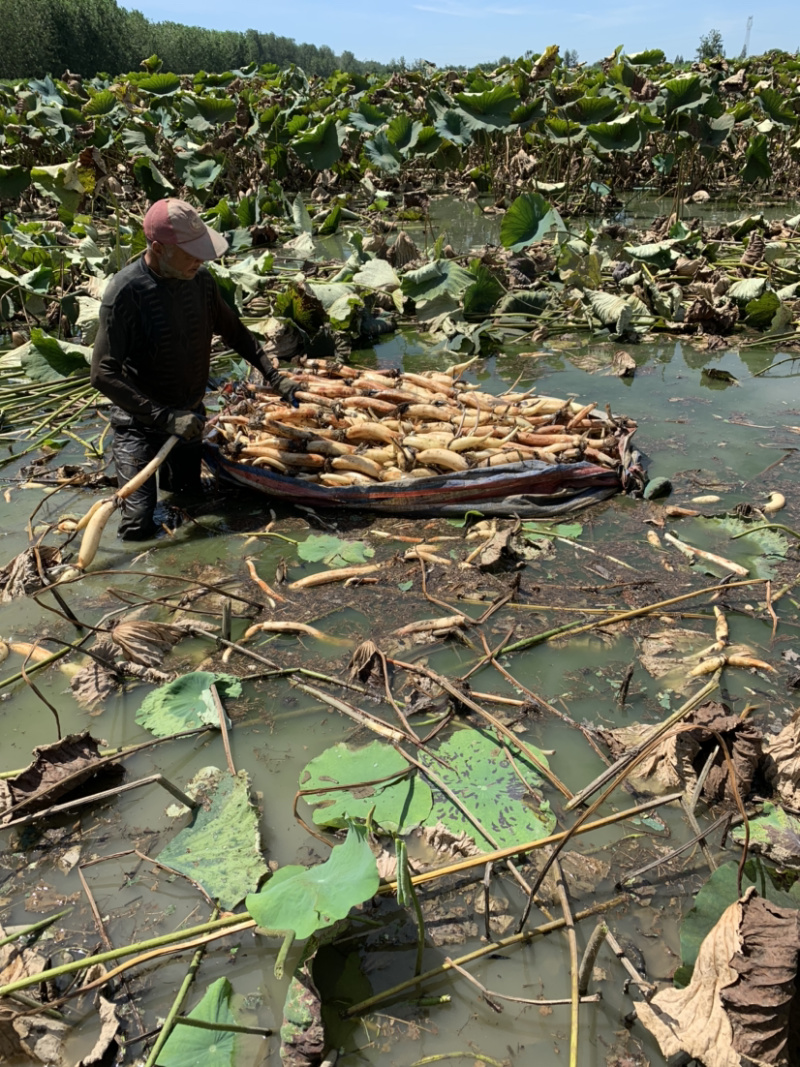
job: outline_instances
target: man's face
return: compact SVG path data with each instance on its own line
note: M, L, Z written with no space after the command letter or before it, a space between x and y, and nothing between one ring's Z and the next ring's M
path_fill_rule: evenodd
M204 262L204 260L196 258L176 245L170 245L154 242L152 247L156 255L155 268L158 274L165 278L185 280L192 280Z

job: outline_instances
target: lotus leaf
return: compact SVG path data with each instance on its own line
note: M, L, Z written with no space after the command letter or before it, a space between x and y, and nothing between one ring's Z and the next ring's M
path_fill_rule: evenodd
M107 115L117 106L118 101L114 93L109 90L102 90L93 94L90 98L83 106L83 114L90 117L97 117Z
M457 146L466 147L472 143L472 133L467 116L457 110L445 109L433 123L435 131L445 140Z
M250 800L250 780L245 770L234 776L220 771L216 787L198 810L192 823L176 835L158 855L159 861L201 885L211 898L218 900L223 910L231 910L256 888L268 873L260 848L259 815Z
M442 295L459 297L475 279L466 270L454 261L438 259L417 269L405 273L402 278L402 293L417 302L430 301Z
M62 163L49 166L33 166L30 173L32 184L46 196L57 201L69 214L75 214L89 187L84 173L76 160L66 163Z
M385 832L405 833L426 821L431 809L432 797L428 785L416 775L410 775L408 762L389 745L376 740L363 748L353 749L342 743L332 746L309 762L301 773L300 784L303 790L350 785L346 790L340 789L306 798L314 807L313 821L319 826L344 827L349 820L366 819L370 814L373 822ZM361 784L395 776L393 781L385 781L369 786Z
M660 49L643 50L642 52L626 55L626 60L634 66L645 66L661 64L665 62L665 53Z
M204 1067L234 1067L237 1061L238 1034L230 1031L209 1029L180 1025L176 1025L171 1032L158 1057L159 1067L194 1067L202 1063ZM188 1018L207 1023L225 1026L236 1025L237 1021L230 1007L232 988L227 977L221 977L209 986L199 1004L188 1014Z
M620 104L614 99L608 96L583 96L564 107L565 114L572 120L587 125L606 122L618 116L621 109Z
M434 806L429 821L431 825L441 822L456 835L466 833L484 851L539 839L549 834L555 825L555 817L547 801L532 794L521 781L503 749L496 740L476 729L462 729L437 748L437 753L448 766L443 766L421 751L418 759L441 779L494 838L494 842L489 841L455 805L433 785ZM514 761L517 768L534 790L542 784L536 769L521 755L514 753ZM547 766L545 754L530 746L542 763Z
M31 174L30 169L22 166L8 166L0 165L0 199L15 199L31 184Z
M558 214L546 200L538 193L526 193L514 200L501 221L500 239L503 246L513 251L519 251L542 239L553 229L563 229L563 224Z
M372 165L389 174L396 173L400 171L402 158L399 149L391 143L386 133L382 130L377 132L372 140L365 142L364 150L369 160Z
M199 113L209 124L220 124L230 121L235 117L237 108L236 101L228 97L216 97L208 95L199 95L192 99Z
M738 863L731 861L720 866L697 893L693 906L686 916L681 928L680 938L683 967L679 976L683 983L687 981L696 961L701 944L727 907L739 898L737 883ZM742 893L751 886L764 898L782 907L800 909L800 883L794 882L786 892L784 882L774 869L767 866L757 857L748 860L745 865L742 880Z
M747 303L745 307L746 320L749 325L757 329L766 329L771 326L782 305L778 295L771 291L766 291L758 298Z
M318 232L320 236L329 236L335 234L338 230L342 215L342 209L341 204L335 203L331 210L320 225Z
M214 683L222 697L236 698L242 694L241 684L237 678L227 674L199 671L186 674L156 689L146 696L136 714L136 722L159 738L182 730L193 729L204 724L219 725L219 716L212 698L210 687Z
M768 141L766 134L760 133L750 140L745 151L746 162L742 172L742 178L745 182L752 183L758 180L768 180L772 177L773 171L769 160Z
M466 290L463 295L463 308L465 315L471 315L483 318L489 314L505 293L504 287L492 273L484 266L477 262L471 271L475 275L475 280Z
M362 132L371 133L387 123L388 115L380 109L367 101L363 100L359 102L358 110L350 112L348 119L349 123Z
M378 259L372 259L363 265L353 278L353 283L372 289L380 289L391 291L400 287L401 282L391 265L386 260Z
M557 144L574 144L582 140L586 134L586 128L580 123L561 117L552 115L545 118L544 125L547 136Z
M593 124L587 126L587 131L589 135L599 148L606 152L622 152L628 154L638 151L644 142L645 136L645 131L637 115L628 115L611 120Z
M341 140L344 136L344 129L340 130L339 125L334 117L329 116L310 131L300 136L295 137L291 143L292 148L301 161L313 170L320 171L331 167L341 156Z
M734 300L742 307L755 300L764 294L767 284L767 279L760 277L741 279L733 283L728 290L727 295L730 299Z
M258 894L250 894L246 899L246 909L260 927L270 930L294 931L297 938L302 939L348 915L351 909L369 899L376 891L380 881L375 858L369 846L365 827L351 825L344 844L334 847L328 860L311 868L293 865L280 868Z
M665 101L667 114L689 110L698 111L700 107L708 98L708 94L704 89L703 79L697 73L668 80L662 83L662 88L665 95Z
M637 246L625 245L625 253L632 259L642 261L658 269L668 269L677 261L678 255L674 247L676 240L667 240Z
M368 558L374 556L374 549L360 541L346 541L332 535L324 534L312 534L307 537L305 541L298 544L297 553L300 558L309 562L323 562L331 567L342 567L348 565L366 562Z
M386 133L389 142L400 152L405 155L415 147L423 124L418 121L413 121L407 113L401 111L389 124Z
M157 73L141 78L138 82L137 88L144 92L159 96L168 96L174 94L180 87L180 78L175 74L171 72L165 72L163 73Z
M143 188L149 199L154 200L162 199L174 191L174 186L161 172L151 158L143 156L135 160L133 167L134 175L137 181Z
M758 95L758 99L763 109L773 122L784 127L792 127L797 125L798 117L784 96L776 90L771 88L762 88Z
M465 115L467 124L473 129L492 131L509 127L512 121L511 116L521 103L520 99L513 86L508 83L494 86L489 83L489 88L481 92L461 92L454 95L460 107L460 113Z
M442 137L433 125L422 127L419 132L414 150L414 155L430 155L436 152L442 144Z
M60 342L35 327L31 329L31 341L20 354L20 362L29 378L34 381L59 381L66 377L82 377L88 375L91 358L91 349L71 342Z

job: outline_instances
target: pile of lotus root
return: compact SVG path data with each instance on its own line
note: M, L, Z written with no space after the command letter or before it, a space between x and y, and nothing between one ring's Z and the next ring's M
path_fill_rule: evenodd
M210 422L209 438L230 460L327 486L365 485L441 475L528 460L568 464L584 460L614 469L620 468L619 442L636 428L632 421L593 410L597 405L538 395L534 390L491 395L460 379L467 364L456 365L443 372L408 373L346 366L322 360L308 360L302 368L288 372L297 385L295 408L265 387L246 384L225 411Z

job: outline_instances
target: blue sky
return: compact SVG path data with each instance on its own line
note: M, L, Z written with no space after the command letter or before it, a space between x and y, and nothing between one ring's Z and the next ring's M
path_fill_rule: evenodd
M504 54L515 57L529 49L539 53L551 42L578 52L580 60L592 62L608 54L621 43L629 53L646 48L662 48L670 61L679 54L692 59L701 36L714 28L722 34L727 55L737 56L743 47L748 16L754 17L748 54L759 54L776 47L794 52L800 45L800 3L775 3L760 7L751 0L731 0L727 3L699 4L676 0L652 4L602 4L594 0L575 0L570 4L534 4L510 0L377 0L293 0L289 3L272 4L248 0L225 6L217 0L140 0L123 4L139 10L151 21L168 20L218 29L244 30L250 27L310 43L330 46L337 54L348 48L358 57L386 61L403 56L408 63L420 57L442 66L493 61Z

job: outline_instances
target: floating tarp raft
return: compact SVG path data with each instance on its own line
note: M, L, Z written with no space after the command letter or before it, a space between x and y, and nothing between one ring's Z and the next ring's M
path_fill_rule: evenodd
M463 366L449 372L417 374L359 369L312 360L295 372L297 407L293 407L262 386L245 385L211 422L206 442L208 459L222 477L296 503L318 507L345 507L408 515L458 515L471 508L487 514L545 517L584 507L624 490L640 489L643 478L629 444L637 425L628 419L596 411L594 405L514 390L495 397L459 379Z

